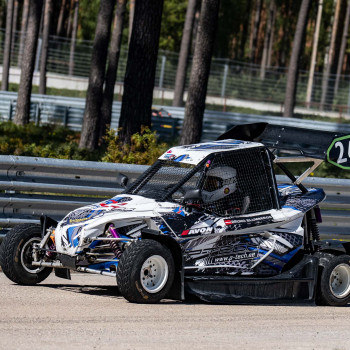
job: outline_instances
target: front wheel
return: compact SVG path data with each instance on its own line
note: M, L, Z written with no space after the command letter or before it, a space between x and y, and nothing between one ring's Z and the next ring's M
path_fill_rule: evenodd
M174 276L174 261L171 252L164 246L157 241L145 239L133 242L124 252L120 259L117 270L117 284L120 292L129 302L144 303L155 303L160 301L168 292L173 282Z
M321 274L319 284L319 289L317 299L318 304L322 305L337 306L341 306L345 305L350 302L350 255L341 255L339 256L335 256L328 261Z
M48 277L53 268L34 266L32 265L33 259L32 253L33 251L33 245L36 243L40 243L41 239L41 230L39 225L33 224L20 224L22 225L15 226L5 237L0 247L0 264L5 275L12 281L19 284L28 285L33 285L42 281Z

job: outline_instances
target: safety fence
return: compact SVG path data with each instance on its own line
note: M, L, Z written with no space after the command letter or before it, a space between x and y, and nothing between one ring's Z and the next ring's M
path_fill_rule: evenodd
M293 126L315 130L332 131L346 133L350 134L350 124L346 124L291 118L283 118L274 116L233 113L205 110L203 124L202 141L214 140L221 134L234 125L248 123L265 122L276 125ZM85 106L85 99L79 98L71 98L59 96L32 94L31 101L30 115L32 121L41 124L52 123L66 126L73 130L80 131L82 125ZM171 118L165 117L158 117L152 119L154 129L165 138L169 137L173 140L176 138L181 130L185 112L183 108L166 106L165 109L171 114ZM14 118L17 101L17 93L0 91L0 116L1 120L11 120ZM117 129L118 127L121 103L116 101L113 103L111 127ZM161 106L153 106L157 109Z
M9 228L21 223L38 223L41 215L45 214L57 220L62 219L70 210L92 203L99 202L122 192L121 188L117 181L117 175L121 173L127 175L131 182L135 179L149 167L140 165L121 164L41 158L12 156L0 156L0 205L2 209L0 215L0 226L2 230L0 234L2 238ZM327 194L327 200L321 204L324 222L320 226L321 234L329 237L349 234L350 222L350 180L344 179L308 178L303 183L308 186L323 188ZM277 176L278 182L289 182L285 176Z
M252 101L269 102L281 105L284 101L287 79L287 69L283 67L268 67L264 68L260 65L223 58L213 58L208 83L208 95ZM73 50L71 50L71 39L55 36L50 36L48 48L48 63L47 72L64 75L68 78L73 77L89 77L93 41L77 40ZM341 75L339 81L339 87L337 91L334 90L336 75L331 73L328 77L322 73L315 73L313 79L312 102L307 104L310 110L332 110L349 114L350 96L350 75ZM156 71L155 86L161 89L168 89L173 90L175 86L176 74L179 55L175 52L159 50ZM11 53L11 67L20 67L23 54L23 46L21 46L21 32L16 31L13 37L13 45ZM300 71L298 77L298 83L297 106L301 107L305 106L306 95L309 71ZM126 48L122 46L120 54L117 77L119 83L123 83L125 72L128 52ZM35 71L39 71L39 63L41 52L43 48L41 39L39 39L36 56ZM3 59L5 30L0 28L0 63ZM192 60L190 56L185 89L188 89L189 76ZM328 86L326 94L324 90L325 86ZM325 94L326 98L321 97Z

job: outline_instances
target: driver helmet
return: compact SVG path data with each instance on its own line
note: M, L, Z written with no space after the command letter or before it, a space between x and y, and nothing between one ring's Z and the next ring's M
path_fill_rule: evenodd
M216 201L225 197L230 194L234 193L236 189L237 184L236 173L237 175L236 169L226 166L218 167L211 169L207 172L202 191L202 198L205 203Z

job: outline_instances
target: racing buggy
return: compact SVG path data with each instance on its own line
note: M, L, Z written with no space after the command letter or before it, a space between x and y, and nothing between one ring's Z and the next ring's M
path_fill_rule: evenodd
M125 189L122 193L102 202L77 209L71 212L59 222L45 216L41 216L41 225L23 224L13 228L6 236L1 246L0 263L3 271L8 278L18 284L33 285L46 279L53 269L58 277L71 279L70 271L107 275L115 278L120 292L129 302L154 303L164 298L183 300L192 295L211 302L228 303L272 302L276 303L293 302L338 306L347 304L350 299L350 243L333 240L324 241L320 239L318 224L322 221L319 204L326 196L321 188L306 188L301 182L324 161L347 169L350 165L350 135L257 123L235 126L215 141L171 148L130 185L127 176L119 174L119 182ZM276 166L291 179L288 184L277 184L275 174ZM304 163L302 174L295 177L289 169L291 163Z

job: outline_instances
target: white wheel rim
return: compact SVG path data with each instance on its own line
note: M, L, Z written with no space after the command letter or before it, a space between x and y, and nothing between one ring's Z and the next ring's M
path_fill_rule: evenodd
M350 292L350 266L347 264L343 263L338 265L333 269L333 270L330 276L329 285L331 291L334 296L338 298L343 298L347 296Z
M166 283L168 279L168 265L166 261L162 256L158 255L152 255L144 262L141 268L140 274L140 278L141 284L145 291L149 293L156 293L162 290Z
M34 266L30 263L33 261L32 255L32 251L33 243L40 243L40 239L35 237L33 237L25 243L21 250L21 264L24 269L29 273L34 274L41 272L44 268L45 267L40 267Z

